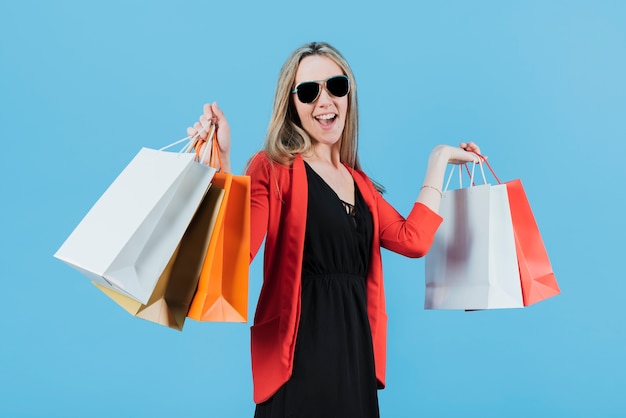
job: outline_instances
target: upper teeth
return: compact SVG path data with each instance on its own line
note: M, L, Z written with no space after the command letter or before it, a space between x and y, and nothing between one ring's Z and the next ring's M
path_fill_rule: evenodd
M333 114L323 114L325 115L320 115L315 118L319 119L323 119L325 120L334 118L335 115Z

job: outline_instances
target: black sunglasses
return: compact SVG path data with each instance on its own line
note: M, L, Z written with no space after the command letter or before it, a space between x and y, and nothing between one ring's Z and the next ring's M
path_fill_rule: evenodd
M296 94L300 102L307 104L315 102L318 98L321 92L321 87L323 83L327 91L332 95L336 97L342 97L348 94L350 87L349 78L344 75L337 75L324 80L307 81L299 83L291 93Z

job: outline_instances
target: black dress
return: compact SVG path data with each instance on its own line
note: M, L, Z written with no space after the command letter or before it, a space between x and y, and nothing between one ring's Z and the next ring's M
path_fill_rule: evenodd
M293 375L269 400L256 406L255 418L320 418L347 417L362 418L379 417L379 413L372 341L367 312L366 287L365 279L370 255L373 230L372 216L356 185L354 207L342 201L330 187L309 165L305 163L309 192L302 275L301 314L295 350Z

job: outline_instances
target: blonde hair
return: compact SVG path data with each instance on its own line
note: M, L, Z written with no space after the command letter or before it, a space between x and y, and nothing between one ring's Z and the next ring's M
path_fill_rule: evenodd
M299 65L303 58L314 55L327 57L337 64L350 81L350 88L345 126L340 141L340 160L355 169L361 169L357 154L358 142L358 115L357 90L354 75L348 63L339 51L327 43L319 42L312 42L297 48L287 59L280 71L275 94L272 113L264 145L264 150L271 159L282 164L291 164L296 155L310 153L312 146L312 141L310 137L302 127L297 114L291 93L294 86L296 75Z

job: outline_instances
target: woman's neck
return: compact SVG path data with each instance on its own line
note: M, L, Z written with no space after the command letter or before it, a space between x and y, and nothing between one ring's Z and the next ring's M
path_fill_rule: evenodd
M328 144L318 144L313 145L312 149L310 154L303 155L303 159L308 162L317 162L326 165L331 165L336 168L340 167L342 165L339 148L339 144L326 145Z

